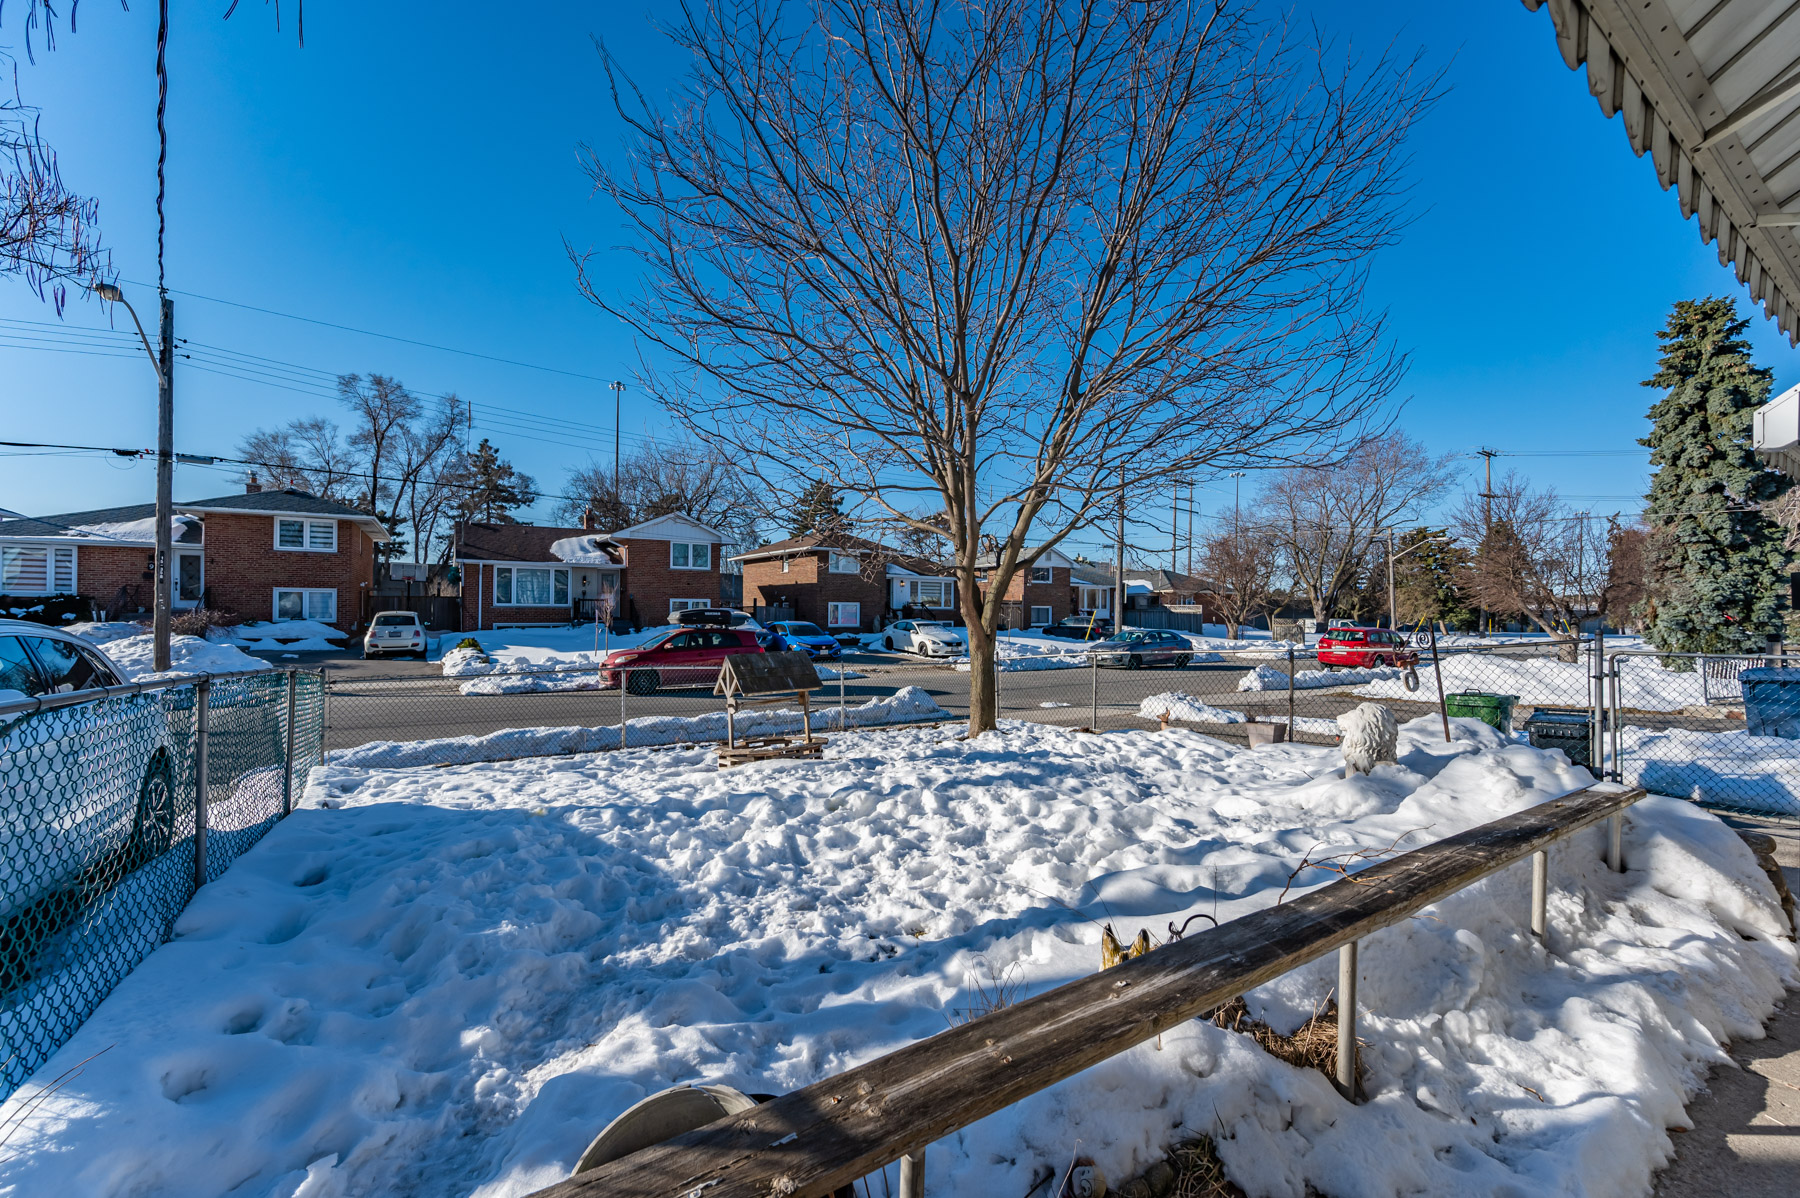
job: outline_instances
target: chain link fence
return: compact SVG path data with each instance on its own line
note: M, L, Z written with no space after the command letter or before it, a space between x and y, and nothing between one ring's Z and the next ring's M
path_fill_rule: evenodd
M217 877L289 809L310 768L322 760L324 679L314 672L260 671L198 680L157 682L0 703L0 832L7 844L0 861L0 1097L9 1094L64 1042L122 978L170 935L176 919L198 886Z

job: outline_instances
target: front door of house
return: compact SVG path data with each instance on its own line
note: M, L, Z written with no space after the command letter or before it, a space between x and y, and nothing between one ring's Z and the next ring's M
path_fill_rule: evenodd
M201 600L204 589L204 576L203 553L196 551L176 551L174 559L172 606L179 609L195 607Z

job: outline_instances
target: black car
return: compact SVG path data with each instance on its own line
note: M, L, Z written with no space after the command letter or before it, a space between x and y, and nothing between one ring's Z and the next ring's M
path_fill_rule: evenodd
M1188 665L1194 655L1191 643L1177 633L1160 630L1132 628L1125 631L1119 637L1096 644L1089 649L1090 659L1097 665L1138 669L1146 666L1165 665L1181 668Z
M1091 619L1070 617L1056 624L1049 625L1042 629L1042 635L1084 641L1103 640L1109 638L1113 631L1112 620L1105 618L1097 618Z

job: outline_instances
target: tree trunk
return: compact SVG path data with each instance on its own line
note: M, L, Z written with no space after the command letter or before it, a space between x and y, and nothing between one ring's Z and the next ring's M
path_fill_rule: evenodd
M1239 637L1239 623L1226 619L1227 639L1236 641Z
M967 630L970 667L969 683L970 697L968 735L973 737L997 727L996 649L998 639L987 630L980 620L968 621Z

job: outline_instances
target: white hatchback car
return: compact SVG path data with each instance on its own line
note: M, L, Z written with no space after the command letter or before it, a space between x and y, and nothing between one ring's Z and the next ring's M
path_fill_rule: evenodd
M905 619L890 624L881 634L881 644L885 649L909 652L930 657L957 657L967 655L967 645L963 632L947 621Z
M161 695L152 692L36 711L0 712L0 888L0 919L9 920L38 903L116 881L121 852L127 870L168 850L173 840L175 810L172 714ZM0 703L119 685L123 678L116 666L92 645L63 631L21 621L0 620ZM0 930L0 947L9 933Z
M365 635L362 656L367 659L383 656L415 655L421 661L428 657L425 631L416 613L409 611L383 611L375 615Z

